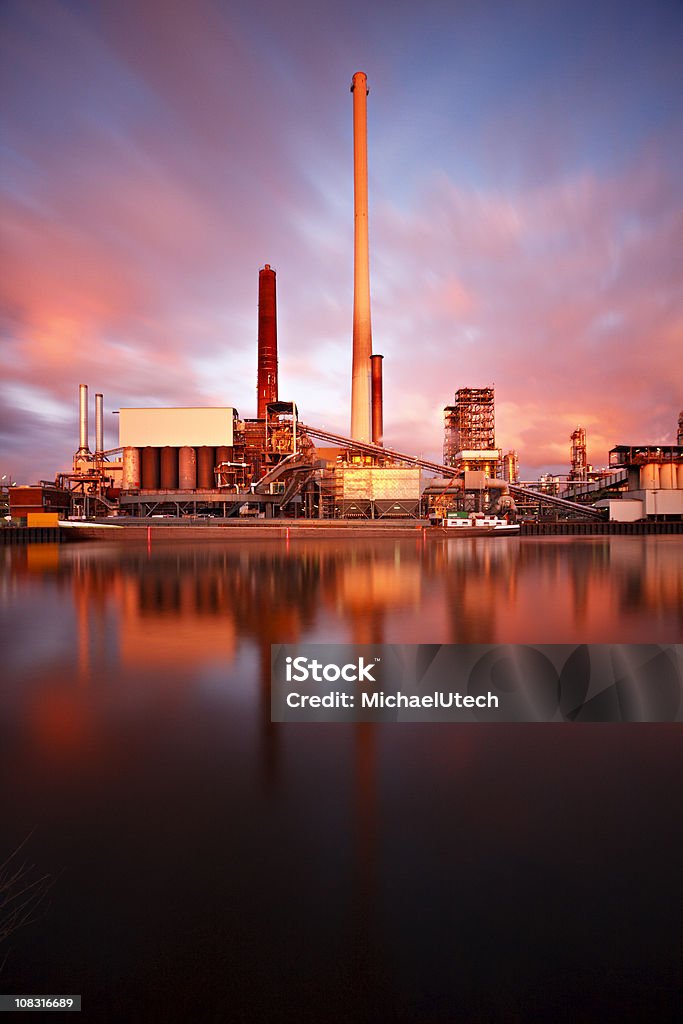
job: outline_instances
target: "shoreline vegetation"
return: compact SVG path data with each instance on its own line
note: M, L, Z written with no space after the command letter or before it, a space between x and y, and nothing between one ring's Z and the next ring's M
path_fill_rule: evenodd
M22 859L22 852L33 835L32 831L7 857L0 865L0 973L10 952L2 949L6 942L17 930L34 922L37 909L42 904L51 884L51 876L37 874L35 866Z

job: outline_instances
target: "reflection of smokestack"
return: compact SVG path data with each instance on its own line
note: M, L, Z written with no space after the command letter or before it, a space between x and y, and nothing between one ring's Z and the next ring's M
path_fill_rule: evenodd
M96 427L96 454L101 454L104 448L103 441L103 396L101 393L97 393L95 397Z
M89 453L88 436L88 386L82 383L79 387L79 453Z
M351 438L361 441L369 441L371 433L370 394L370 358L372 351L372 342L370 308L368 221L367 142L367 79L364 72L356 72L353 77L351 88L353 95L354 159L354 285Z
M378 354L374 354L370 356L371 364L372 404L372 442L378 444L383 444L383 379L382 364L383 356Z
M276 300L276 274L267 263L259 273L258 336L257 408L257 418L262 419L266 417L266 404L278 401L278 378Z

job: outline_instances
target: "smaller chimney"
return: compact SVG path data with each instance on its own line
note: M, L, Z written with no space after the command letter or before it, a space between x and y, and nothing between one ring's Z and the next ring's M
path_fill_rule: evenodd
M103 442L103 395L100 393L96 393L95 400L96 424L96 454L101 455L104 447Z
M89 454L88 429L88 386L85 384L79 384L79 445L78 454Z
M371 366L372 415L372 443L383 445L383 367L382 362L383 356L379 354L374 354L370 356Z

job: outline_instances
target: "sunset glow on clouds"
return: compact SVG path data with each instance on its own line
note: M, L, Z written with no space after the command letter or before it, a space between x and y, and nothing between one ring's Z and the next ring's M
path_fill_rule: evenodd
M77 441L77 391L80 381L105 394L107 446L117 444L115 410L121 405L234 405L244 417L255 415L258 268L269 262L277 271L281 398L297 400L304 421L348 433L350 398L353 212L350 78L357 69L368 73L371 278L374 350L385 355L385 434L391 447L441 457L443 408L458 387L496 385L496 443L519 451L523 476L568 469L569 435L578 422L587 427L590 462L604 466L609 447L619 443L672 443L683 398L683 149L681 127L683 12L677 2L475 2L369 5L141 1L16 0L2 4L3 159L0 197L3 227L0 470L24 482L67 468Z

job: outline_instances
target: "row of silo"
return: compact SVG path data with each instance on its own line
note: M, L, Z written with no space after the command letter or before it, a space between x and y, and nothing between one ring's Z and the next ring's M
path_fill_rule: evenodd
M640 467L640 488L646 490L683 488L683 463L677 465L671 461L664 463L648 463Z
M208 446L158 447L147 446L143 448L127 447L123 449L122 490L184 491L189 490L212 490L216 488L215 473L216 464L230 461L231 449L227 447L212 447Z

